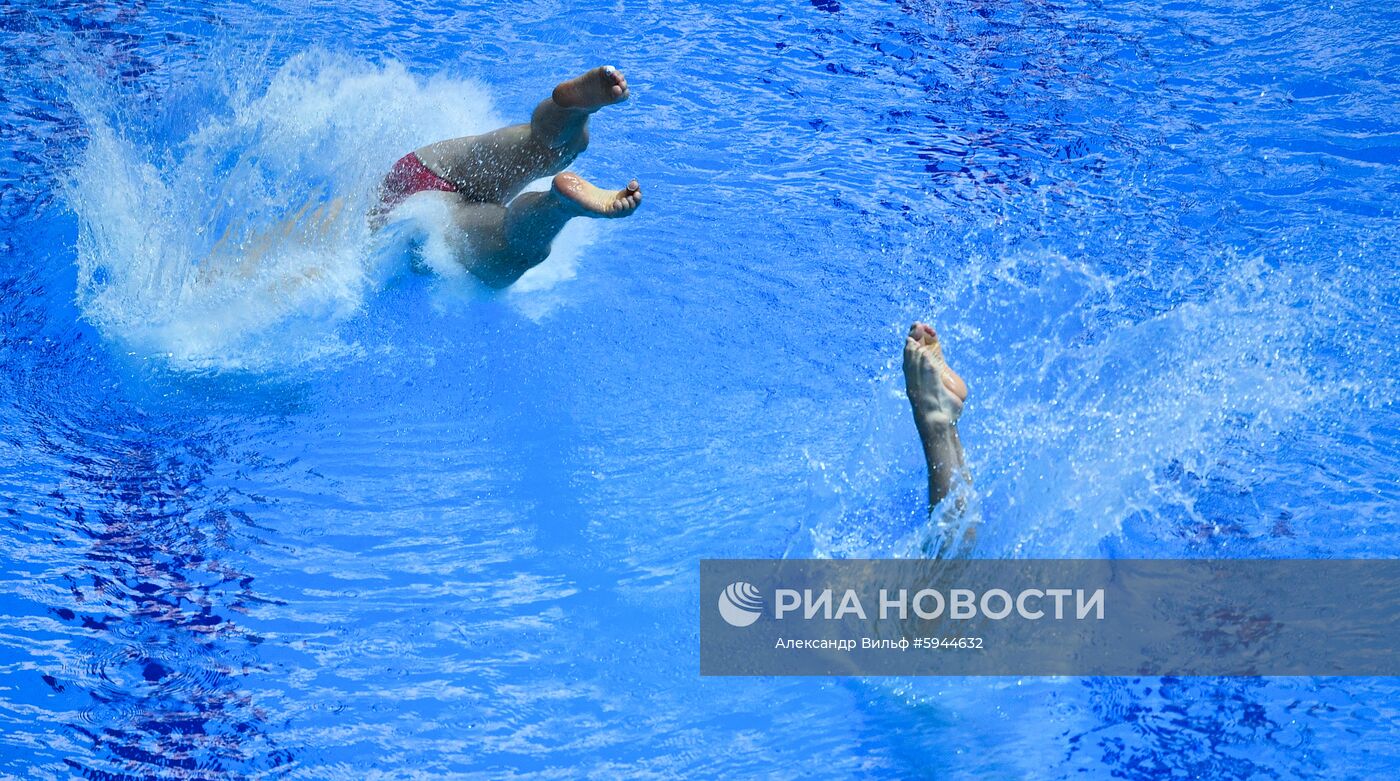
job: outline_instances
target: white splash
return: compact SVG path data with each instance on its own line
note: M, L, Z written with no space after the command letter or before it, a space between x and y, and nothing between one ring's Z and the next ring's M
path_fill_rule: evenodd
M1322 282L1299 271L1274 268L1257 258L1220 257L1214 286L1154 315L1129 312L1118 289L1136 280L1113 278L1055 253L967 260L907 318L932 321L944 339L949 360L968 381L972 394L961 427L974 482L979 556L1091 556L1135 513L1197 516L1190 496L1169 475L1173 472L1206 475L1225 469L1250 473L1249 449L1265 447L1300 418L1326 406L1331 389L1312 380L1301 349L1327 310L1326 305L1299 306L1300 299L1326 297ZM852 451L849 463L817 469L821 502L810 531L817 556L904 556L910 537L931 531L923 511L923 467L904 395L897 345L906 323L890 324L890 358L871 406L871 430Z
M300 55L272 73L250 66L233 79L218 77L212 67L196 119L158 139L141 140L149 117L120 119L132 109L104 107L103 94L73 95L89 130L89 146L72 175L66 195L79 223L77 299L85 316L108 338L139 355L166 355L175 366L198 368L265 368L299 364L356 349L337 337L337 324L360 310L366 296L408 267L407 247L373 240L364 217L382 175L404 152L438 139L482 132L503 125L485 88L475 81L442 75L420 79L395 62L379 65L317 51ZM520 282L509 298L534 318L548 311L552 286L572 277L581 250L592 234L585 226L571 227L557 243L554 256ZM440 261L443 220L420 222L423 258L444 275L439 285L481 292Z

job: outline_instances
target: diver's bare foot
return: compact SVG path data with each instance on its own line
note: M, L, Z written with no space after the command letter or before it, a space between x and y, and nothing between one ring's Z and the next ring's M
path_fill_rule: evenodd
M566 171L555 176L553 180L553 190L568 201L582 214L598 217L622 217L631 214L641 202L642 196L638 182L633 179L626 189L617 191L602 190L573 173Z
M559 84L553 91L552 98L555 104L565 108L574 108L592 112L606 106L625 101L630 95L624 74L612 66L602 66L590 70L575 78Z
M903 361L907 395L913 407L916 423L922 433L928 427L949 427L957 421L968 393L967 385L947 364L942 352L941 345L933 329L925 324L916 322L910 329L905 345Z

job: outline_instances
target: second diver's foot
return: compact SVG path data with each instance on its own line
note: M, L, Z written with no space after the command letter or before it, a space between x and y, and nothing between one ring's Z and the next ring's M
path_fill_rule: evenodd
M579 76L559 84L554 90L552 96L554 103L562 107L580 109L591 112L603 107L624 101L630 96L625 76L613 66L601 66L590 70Z
M631 214L640 204L642 196L638 182L633 179L625 190L614 191L602 190L573 173L566 171L555 176L553 180L553 191L568 201L570 205L584 215L598 217L622 217Z
M966 384L947 364L937 335L929 325L916 322L910 329L904 348L903 361L907 395L913 407L916 423L922 431L927 427L947 427L953 425L960 415L968 392Z

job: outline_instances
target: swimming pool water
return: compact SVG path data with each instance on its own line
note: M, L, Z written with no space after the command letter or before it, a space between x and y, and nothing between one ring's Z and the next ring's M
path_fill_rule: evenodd
M973 393L961 426L975 478L979 557L1392 557L1400 554L1396 211L1400 198L1400 14L1380 4L931 2L442 4L355 0L341 4L18 3L1 8L0 137L0 399L0 558L0 774L28 778L1390 778L1400 766L1394 727L1400 692L1390 679L701 679L698 674L697 561L706 557L901 555L922 523L923 474L900 385L897 348L910 320L934 322ZM639 178L647 201L630 219L570 228L550 263L513 294L487 298L453 274L414 274L402 253L370 249L359 214L373 179L413 144L522 118L557 80L606 61L626 70L634 99L598 115L578 171L604 185ZM347 202L314 237L251 253L218 250L225 230L252 244L297 205L323 206Z

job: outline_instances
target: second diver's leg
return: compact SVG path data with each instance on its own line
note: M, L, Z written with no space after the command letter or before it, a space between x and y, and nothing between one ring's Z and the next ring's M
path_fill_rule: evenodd
M938 505L950 492L956 478L961 475L965 478L966 465L956 426L968 393L967 385L946 363L939 340L931 326L916 322L911 328L905 342L903 360L906 388L927 462L930 510Z
M621 191L607 191L596 187L570 171L556 175L550 191L522 193L507 206L458 202L455 206L453 219L458 245L457 256L464 267L488 285L497 289L509 286L527 271L547 259L553 241L568 221L575 217L623 217L633 212L641 202L641 190L635 180Z
M627 100L630 95L624 75L612 66L602 66L556 86L551 96L540 103L533 112L530 123L510 126L483 134L441 141L414 151L427 167L454 184L467 201L504 204L532 181L564 170L588 145L587 123L590 115L603 107Z

